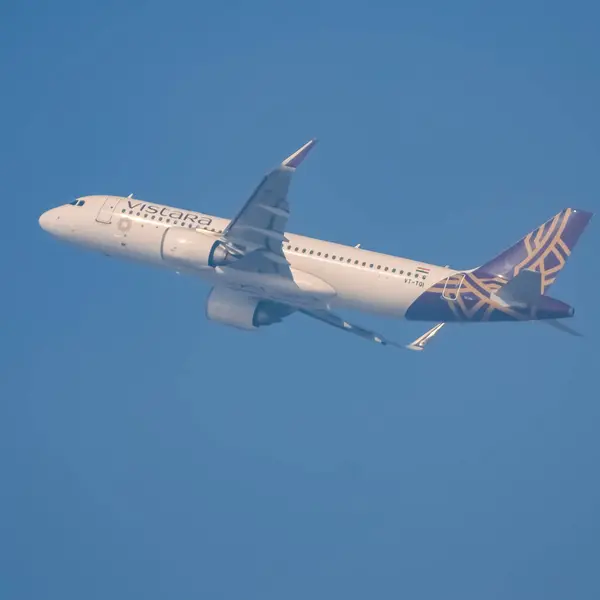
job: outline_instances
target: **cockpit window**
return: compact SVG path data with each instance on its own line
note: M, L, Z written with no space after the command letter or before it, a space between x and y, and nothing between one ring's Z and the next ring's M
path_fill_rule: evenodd
M69 203L71 205L78 206L82 206L85 204L85 200L75 200Z
M76 205L78 201L76 200L73 201L68 204L72 205Z

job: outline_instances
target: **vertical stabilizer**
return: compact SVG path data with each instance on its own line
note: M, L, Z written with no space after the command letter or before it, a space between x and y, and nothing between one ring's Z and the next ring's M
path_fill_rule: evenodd
M562 211L495 258L478 268L473 272L477 277L484 278L501 277L510 281L522 271L527 270L541 273L541 290L542 294L550 287L565 264L583 231L592 217L592 213L578 209L568 208Z

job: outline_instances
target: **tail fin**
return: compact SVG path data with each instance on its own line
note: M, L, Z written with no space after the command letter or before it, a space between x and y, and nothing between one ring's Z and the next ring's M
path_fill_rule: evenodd
M473 274L481 278L488 278L501 277L507 280L511 280L523 270L535 271L540 273L542 282L541 289L542 295L554 282L560 270L564 267L571 252L591 218L593 213L577 209L567 208L527 235L517 243L490 261L476 269Z

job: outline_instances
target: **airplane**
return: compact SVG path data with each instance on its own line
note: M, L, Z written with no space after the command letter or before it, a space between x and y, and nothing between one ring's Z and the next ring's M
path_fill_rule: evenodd
M245 330L256 330L282 321L295 312L380 344L421 351L446 323L478 323L512 321L541 321L569 334L580 335L561 320L574 316L574 308L546 294L564 265L593 214L584 210L566 208L493 259L473 269L459 270L366 250L359 245L349 246L285 232L290 214L288 191L293 174L317 142L313 138L266 175L235 217L231 220L133 198L109 195L87 195L42 213L39 226L56 238L109 255L145 262L201 278L212 286L206 304L206 316L213 321ZM338 309L353 309L385 317L437 323L411 344L399 344L378 333L352 323L337 314Z

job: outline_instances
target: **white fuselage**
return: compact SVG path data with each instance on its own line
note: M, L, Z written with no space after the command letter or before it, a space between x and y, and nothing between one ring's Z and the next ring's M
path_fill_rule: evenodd
M137 199L112 196L88 196L79 198L78 205L70 204L46 211L39 220L43 228L61 239L113 256L136 260L175 270L196 274L212 285L223 284L230 286L235 283L227 279L226 270L205 266L194 268L182 268L165 259L165 253L184 229L218 240L230 220L191 211L150 203ZM327 306L356 309L379 315L402 318L413 301L431 286L457 271L447 268L289 233L283 245L284 254L291 266L294 277L298 282L309 282L301 289L318 288L333 290L331 294L325 294Z

